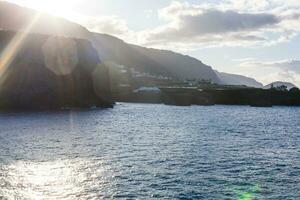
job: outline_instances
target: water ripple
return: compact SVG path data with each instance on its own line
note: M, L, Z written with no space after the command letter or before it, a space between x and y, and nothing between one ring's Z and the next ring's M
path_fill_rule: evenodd
M208 107L194 106L185 108L161 105L119 104L114 109L53 112L0 114L0 199L103 199L107 198L130 199L266 199L274 200L289 199L300 199L300 108L276 107L270 109L233 106L216 106Z

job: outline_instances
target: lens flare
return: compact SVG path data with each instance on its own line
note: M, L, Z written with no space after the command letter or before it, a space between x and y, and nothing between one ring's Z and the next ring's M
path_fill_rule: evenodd
M68 38L64 38L50 37L45 43L42 48L45 61L46 67L56 74L59 75L66 75L71 74L77 65L79 60L78 61L78 56L76 42L72 39Z
M40 17L41 16L41 12L38 12L34 17L30 23L22 30L15 35L14 37L0 54L0 84L2 83L5 78L5 73L14 59L18 52L22 46L27 36L30 32L33 27Z
M237 200L252 200L256 198L258 192L261 190L259 185L255 185L251 190L252 191L245 192L238 190L236 192L237 196Z
M74 14L75 14L72 10L81 3L84 1L82 0L28 0L24 1L20 0L14 0L14 2L18 4L23 6L32 8L39 11L48 13L54 15L69 18Z

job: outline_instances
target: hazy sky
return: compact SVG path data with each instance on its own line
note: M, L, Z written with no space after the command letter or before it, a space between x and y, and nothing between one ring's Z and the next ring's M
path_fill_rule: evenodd
M255 78L265 84L275 80L294 82L300 86L300 0L192 0L180 1L158 0L32 0L12 0L10 1L31 7L45 10L68 18L81 24L94 31L115 35L129 42L145 46L172 50L193 56L210 65L216 70L245 75Z

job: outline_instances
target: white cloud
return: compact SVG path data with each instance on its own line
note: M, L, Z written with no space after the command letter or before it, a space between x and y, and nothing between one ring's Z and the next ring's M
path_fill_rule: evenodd
M255 59L251 57L246 57L248 58L240 58L232 59L232 61L237 62L243 62L241 63L248 62L256 60Z
M258 61L250 61L241 63L240 66L243 67L253 68L258 72L263 72L268 71L268 73L257 74L254 76L257 76L259 80L260 80L265 83L269 83L274 81L276 81L274 80L291 82L300 86L300 60L281 60L277 61L264 62Z
M152 44L167 43L176 43L180 42L189 43L214 43L225 44L232 41L245 42L251 42L264 41L265 37L258 31L269 28L280 23L280 19L274 15L265 13L259 14L261 13L256 14L240 13L234 11L206 10L198 10L197 14L193 8L190 13L183 12L178 10L178 14L175 9L170 9L171 13L174 14L173 19L168 25L158 28L154 30L150 30L145 33L147 41ZM167 16L171 18L170 12L164 14L165 18Z
M130 43L141 44L139 41L139 34L129 28L126 20L117 16L104 16L94 17L78 16L75 21L80 24L84 25L88 30L94 32L107 34L115 36L120 38Z
M121 38L129 42L149 47L153 47L181 51L187 51L202 48L220 46L241 46L254 47L275 45L279 43L288 42L298 35L300 30L300 12L298 8L300 5L299 1L288 0L286 4L281 3L283 0L226 0L216 3L208 3L194 4L178 2L173 2L166 7L158 10L159 19L165 22L165 24L152 29L148 29L140 31L135 31L129 28L126 20L117 16L82 17L77 21L85 26L90 30L97 32L110 34ZM150 10L144 12L147 18L157 13L156 11Z
M146 18L150 18L154 16L155 12L154 10L148 9L149 10L145 10L144 12L146 16Z
M243 66L252 66L263 67L267 67L278 68L285 71L291 71L289 72L299 73L300 75L300 60L280 60L280 61L262 62L245 62L240 65Z
M300 12L294 8L282 10L279 14L274 11L274 6L269 0L255 0L251 1L240 0L236 1L229 1L225 3L213 4L205 4L195 5L187 3L174 2L159 11L160 18L166 21L166 25L158 27L152 30L147 30L143 32L144 40L144 45L163 48L166 46L169 48L183 46L192 48L196 47L219 46L255 46L260 45L267 46L289 41L297 35L300 29ZM264 12L259 10L263 8ZM270 8L269 10L265 8Z
M110 34L121 38L129 42L146 46L177 50L181 51L207 47L222 46L267 46L289 41L299 34L300 30L300 0L223 0L221 1L201 1L202 3L195 4L179 1L174 1L164 8L157 11L151 10L146 10L144 14L148 17L152 17L158 13L159 19L166 23L165 24L152 29L137 31L130 29L125 19L117 16L105 16L93 17L77 16L73 13L69 14L64 13L64 16L77 22L85 26L92 31ZM51 5L59 4L60 1L56 0L50 1L26 0L8 0L16 3L33 7ZM74 0L75 3L83 2L83 0ZM68 2L71 0L67 0L63 2Z
M300 7L300 1L298 0L250 0L227 0L227 1L226 5L235 9L239 10L254 11L275 10L282 10L291 8Z
M256 11L265 9L270 6L270 2L267 0L235 0L230 0L229 2L235 9L242 10L246 9L249 10L254 10Z
M108 33L114 35L122 35L126 34L130 31L127 24L126 20L118 17L116 16L104 16L99 18L93 17L85 18L83 23L84 23L87 28L92 31L97 32L104 33Z

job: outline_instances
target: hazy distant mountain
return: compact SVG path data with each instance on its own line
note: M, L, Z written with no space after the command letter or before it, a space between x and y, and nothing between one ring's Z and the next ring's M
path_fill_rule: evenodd
M226 73L216 71L217 74L222 83L229 85L245 85L251 87L262 88L263 86L263 84L255 80L255 79L240 75L238 75Z
M101 59L106 60L113 61L118 63L129 67L133 67L137 70L158 74L166 76L174 77L182 79L203 79L210 80L216 83L220 83L220 81L216 74L211 67L204 64L200 61L194 58L180 54L169 51L146 48L134 45L128 44L117 38L108 35L102 34L94 33L94 39L93 41L96 48L99 52Z
M276 87L285 86L286 86L288 90L294 87L298 87L297 86L291 83L287 82L286 82L276 81L278 82L274 82L267 85L262 88L266 89L270 89L272 86L276 88Z

